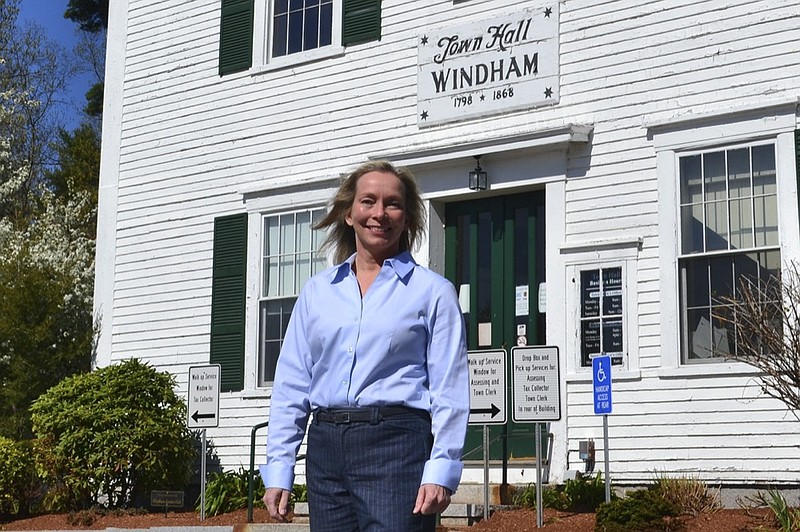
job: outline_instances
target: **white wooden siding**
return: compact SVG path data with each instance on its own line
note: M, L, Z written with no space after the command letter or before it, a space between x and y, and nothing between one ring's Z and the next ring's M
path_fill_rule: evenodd
M699 378L667 377L662 372L658 223L659 201L655 153L644 126L648 121L760 103L765 99L800 95L800 17L795 0L678 0L560 1L560 105L420 129L416 117L416 38L424 26L444 26L457 18L478 20L521 5L517 1L383 0L382 41L349 47L344 56L278 70L217 76L219 0L129 0L121 121L113 290L113 323L103 333L111 335L111 362L135 356L176 375L183 394L189 365L208 362L213 218L244 211L241 191L290 182L320 181L341 174L372 154L438 147L541 131L573 123L594 125L590 146L567 150L565 194L565 242L641 236L643 243L637 262L637 320L639 378L615 382L615 410L610 419L612 469L619 480L651 480L654 471L687 472L718 481L797 482L800 426L776 400L756 396L751 377L718 375L712 366ZM207 431L225 469L247 465L250 427L268 418L268 391L222 394L220 428ZM556 434L560 452L577 449L577 441L591 437L602 443L601 420L592 414L590 381L577 379L567 384L564 432ZM263 460L264 434L259 435L258 457ZM246 346L247 357L255 357L256 345ZM553 462L563 469L566 458L560 455ZM549 305L564 305L552 293ZM257 234L247 244L258 245Z

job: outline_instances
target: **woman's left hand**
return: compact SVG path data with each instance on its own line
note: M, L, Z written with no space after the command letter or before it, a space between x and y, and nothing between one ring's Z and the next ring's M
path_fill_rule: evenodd
M431 514L443 512L449 505L451 501L450 490L442 486L434 484L423 484L419 489L417 498L413 513Z

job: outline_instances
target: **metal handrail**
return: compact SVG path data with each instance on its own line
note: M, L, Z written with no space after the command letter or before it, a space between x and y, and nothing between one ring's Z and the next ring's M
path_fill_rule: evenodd
M250 457L250 464L248 478L248 500L247 523L253 523L253 508L254 504L253 499L254 495L255 453L255 446L256 432L260 429L268 426L269 421L261 423L254 426L251 430Z

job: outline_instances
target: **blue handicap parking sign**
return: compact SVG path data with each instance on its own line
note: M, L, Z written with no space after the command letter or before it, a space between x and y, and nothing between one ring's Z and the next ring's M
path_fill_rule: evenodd
M612 411L611 358L610 356L599 356L592 359L593 388L594 414L610 414Z

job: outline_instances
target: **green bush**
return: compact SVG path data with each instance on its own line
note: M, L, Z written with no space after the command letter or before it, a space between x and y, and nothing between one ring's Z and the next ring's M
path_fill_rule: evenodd
M605 482L600 472L598 472L595 477L580 477L573 480L567 480L564 485L564 491L570 501L570 509L577 512L593 512L597 509L599 505L605 502ZM612 492L612 500L616 497Z
M172 375L158 371L134 359L89 373L69 377L40 396L31 408L34 433L37 437L38 451L35 456L37 469L48 485L45 508L56 510L80 510L99 505L102 499L109 508L126 507L135 501L144 501L148 492L153 489L181 489L189 479L195 452L192 438L186 426L186 405L174 392L175 380Z
M549 487L544 487L542 491L542 501L543 507L564 511L593 512L599 505L605 501L605 484L600 472L594 478L588 477L582 477L572 480L567 480L563 486ZM515 491L512 500L514 505L523 507L536 508L536 484L529 484L525 488Z
M608 503L600 504L597 509L595 530L599 532L634 532L657 531L672 531L681 528L681 523L675 518L680 514L680 510L673 504L665 500L658 489L646 489L631 492L624 498L613 500Z
M242 468L237 472L230 471L219 473L211 473L206 485L205 502L205 515L214 516L230 512L239 509L247 507L249 490L248 479L248 471ZM265 491L263 483L260 477L257 473L254 477L254 505L263 505L262 501ZM201 502L198 497L196 508L200 512Z
M27 515L36 493L36 482L34 465L30 445L26 442L17 442L4 437L0 437L0 515Z

